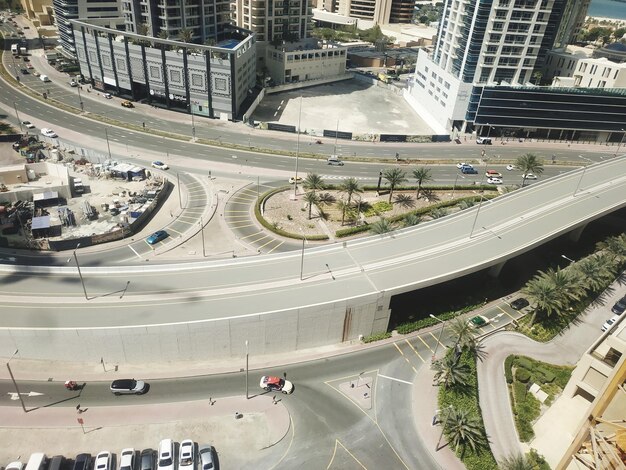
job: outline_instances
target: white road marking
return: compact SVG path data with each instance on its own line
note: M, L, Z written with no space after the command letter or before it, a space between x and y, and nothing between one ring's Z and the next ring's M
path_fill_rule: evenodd
M138 258L142 259L142 258L139 254L131 245L127 245L130 250L133 251Z
M410 385L413 385L412 382L411 382L396 378L387 376L380 374L378 374L378 377L386 378L392 380Z

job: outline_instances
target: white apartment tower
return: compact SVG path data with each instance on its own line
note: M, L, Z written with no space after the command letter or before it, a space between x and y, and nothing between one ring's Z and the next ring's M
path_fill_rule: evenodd
M284 39L293 42L309 37L311 27L312 9L312 0L234 0L233 5L233 18L237 26L247 29L256 33L257 42L272 42Z
M590 0L444 0L443 13L434 50L431 55L420 51L411 87L405 96L420 115L435 123L439 132L450 132L452 128L463 127L473 87L483 85L524 85L533 81L535 72L542 68L547 52L554 47L560 47L569 42L578 31L584 20Z

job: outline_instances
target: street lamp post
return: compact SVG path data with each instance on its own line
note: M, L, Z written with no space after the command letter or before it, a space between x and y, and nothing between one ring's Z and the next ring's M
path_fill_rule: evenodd
M301 266L300 279L303 280L303 271L304 259L305 247L306 237L303 233L302 236L302 241L301 260Z
M23 127L21 119L20 119L16 104L16 102L14 102L14 107L16 115L16 117L18 121L20 128L20 132L23 132Z
M204 228L203 221L202 217L200 217L201 233L202 243L203 253L203 257L206 257L205 247Z
M475 227L477 220L482 204L483 198L483 194L481 193L480 195L481 197L477 211L473 222L469 237L471 238L473 234L473 231Z
M622 135L621 139L616 152L615 155L615 157L617 157L620 151L621 145L622 147L624 140L625 135L626 137L626 133L625 129L621 129Z
M576 262L572 259L563 254L560 256L565 259L571 263L575 263Z
M190 106L191 115L192 119L192 142L195 142L196 138L196 134L194 116L193 103L191 103Z
M245 377L246 385L246 399L249 399L249 370L249 344L248 340L245 341L246 355L246 373Z
M440 343L442 334L445 327L446 320L441 320L434 315L433 314L429 314L430 317L436 320L441 323L442 323L442 325L437 341L435 351L434 351L431 359L431 363L435 361L438 348L438 347Z
M110 145L108 137L108 130L106 126L105 129L105 135L107 144L109 160L111 160L112 159L111 154Z
M454 199L456 186L459 177L462 177L460 178L465 179L465 177L463 177L460 173L456 175L453 187L452 199Z
M75 261L79 276L82 286L86 300L90 300L87 294L86 288L82 274L77 256L77 249L81 246L79 242L73 252L73 257ZM68 262L72 259L70 258L66 261Z
M27 413L27 410L22 396L19 390L17 383L15 379L9 363L13 358L19 351L17 348L9 359L6 364L10 377L16 392L17 396L19 399L24 412Z
M80 94L81 86L79 85L76 87L77 89L81 111L82 113L84 110L84 104L82 100L81 93Z
M579 189L586 171L587 166L584 166L580 177L578 181L575 189L573 193L573 196L576 196L576 194ZM593 161L581 155L579 155L579 158L583 159L591 163L593 163Z
M446 411L446 416L443 423L441 432L436 446L435 451L438 451L440 448L441 439L442 439L447 423L450 414L450 410L453 408L451 404L448 407L443 410Z
M296 159L295 164L295 173L294 188L294 192L293 199L296 200L297 198L298 176L298 171L300 138L301 110L302 112L302 96L300 96L300 102L298 122L297 135Z

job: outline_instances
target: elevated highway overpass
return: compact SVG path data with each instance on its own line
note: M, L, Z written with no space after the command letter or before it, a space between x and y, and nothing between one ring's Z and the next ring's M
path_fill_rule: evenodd
M81 268L90 300L84 298L75 267L48 267L2 266L0 333L0 355L9 356L18 347L21 357L89 361L105 357L108 361L137 362L205 359L209 357L242 356L246 339L255 355L283 352L336 343L387 330L392 296L440 283L502 263L562 234L584 227L588 222L626 206L626 156L582 168L499 197L453 215L404 230L348 242L342 242L298 252L221 261L126 267L99 266Z

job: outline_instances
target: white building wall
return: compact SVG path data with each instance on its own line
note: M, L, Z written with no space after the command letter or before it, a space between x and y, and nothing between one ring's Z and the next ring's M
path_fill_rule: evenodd
M594 88L615 88L626 87L626 63L619 64L611 61L605 58L595 58L591 57L592 51L580 50L576 50L571 53L569 47L565 50L559 50L551 51L548 55L544 72L544 77L552 80L567 77L573 78L573 86L577 87Z

